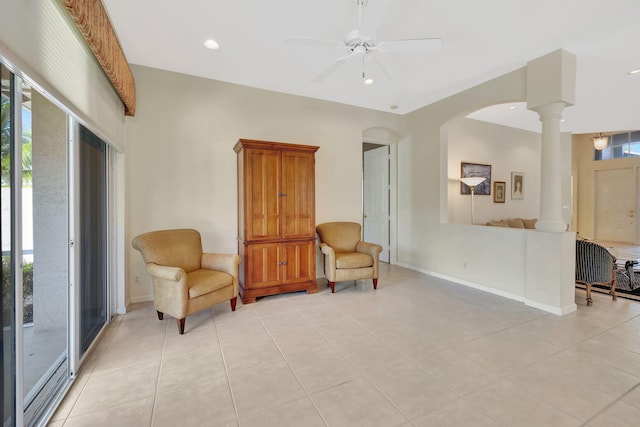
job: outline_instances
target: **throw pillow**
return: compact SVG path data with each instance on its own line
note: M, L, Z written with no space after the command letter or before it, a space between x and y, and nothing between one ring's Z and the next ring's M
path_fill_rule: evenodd
M515 219L507 219L506 221L510 228L518 228L523 229L526 227L525 226L522 219L518 218L513 218Z

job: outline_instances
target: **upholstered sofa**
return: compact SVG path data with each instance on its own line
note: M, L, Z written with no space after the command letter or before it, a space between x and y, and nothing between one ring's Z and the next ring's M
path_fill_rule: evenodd
M535 225L537 221L536 217L532 219L520 218L512 218L510 219L493 220L486 223L487 226L493 226L509 228L530 229L535 229Z

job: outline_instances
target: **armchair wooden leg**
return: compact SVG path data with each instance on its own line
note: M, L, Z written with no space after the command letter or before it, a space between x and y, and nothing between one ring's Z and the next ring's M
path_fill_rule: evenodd
M377 289L377 285L378 279L376 278L371 279L373 280L374 291L375 290Z
M235 311L236 309L237 300L237 296L235 297L233 297L230 301L232 311Z
M335 291L335 282L329 282L329 284L331 288L331 292L334 293Z
M181 318L183 319L176 319L178 327L179 334L184 334L185 322L186 318Z
M159 311L157 311L158 318L159 320L163 320L163 314L165 314Z
M589 284L586 285L587 302L587 306L591 306L593 302L592 298L591 297L591 285Z

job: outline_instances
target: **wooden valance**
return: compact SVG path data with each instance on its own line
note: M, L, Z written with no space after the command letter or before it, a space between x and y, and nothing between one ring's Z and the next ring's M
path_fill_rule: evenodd
M135 115L136 104L135 83L132 73L103 4L101 0L63 0L64 5L70 14L105 73L111 81L124 105L126 115L131 116Z

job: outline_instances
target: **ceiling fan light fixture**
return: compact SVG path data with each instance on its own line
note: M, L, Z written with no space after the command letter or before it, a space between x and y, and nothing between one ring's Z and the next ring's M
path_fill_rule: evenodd
M218 43L213 39L208 39L203 42L205 47L212 50L216 50L220 47Z
M608 144L609 140L609 136L603 135L600 131L599 135L592 138L593 143L596 150L602 150L606 148Z

